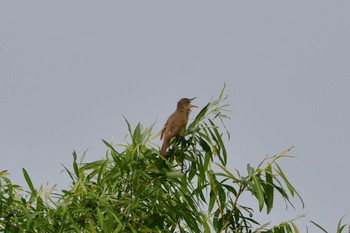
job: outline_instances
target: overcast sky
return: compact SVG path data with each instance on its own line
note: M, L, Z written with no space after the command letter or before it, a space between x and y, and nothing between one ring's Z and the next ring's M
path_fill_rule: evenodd
M335 231L337 223L341 216L350 212L350 177L349 173L350 153L350 1L314 1L139 1L0 1L0 170L9 170L11 180L27 188L21 169L26 167L36 187L48 183L65 189L69 183L69 176L62 172L62 164L71 167L73 149L80 155L88 149L86 161L103 158L106 149L100 139L122 142L127 132L122 115L126 116L134 127L139 121L146 127L156 121L155 132L159 131L181 97L197 97L195 104L202 107L227 84L226 92L233 114L227 123L232 136L228 144L230 169L239 169L244 173L247 162L255 167L267 154L276 155L291 146L296 146L292 153L298 158L281 161L282 167L305 201L305 210L296 200L296 210L290 209L286 213L283 205L275 205L272 215L262 220L272 219L274 223L292 218L304 212L308 216L298 223L303 231L308 220L314 220L331 232ZM310 227L309 232L319 232L314 228Z

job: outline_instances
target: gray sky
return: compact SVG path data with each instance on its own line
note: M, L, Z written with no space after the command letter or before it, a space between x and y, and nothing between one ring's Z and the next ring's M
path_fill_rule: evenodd
M67 186L69 178L62 170L61 162L70 168L74 149L80 155L88 148L86 160L90 161L101 158L106 151L100 139L122 141L127 131L122 115L126 116L134 126L140 121L146 127L156 120L155 132L160 130L167 118L174 110L179 97L199 97L194 102L201 107L219 93L224 83L234 113L228 124L232 137L228 144L230 168L244 170L247 162L255 166L268 154L278 154L290 146L297 146L292 152L297 158L283 161L281 165L304 199L307 208L302 209L299 203L285 214L284 205L276 205L272 214L263 220L272 219L274 224L306 212L307 217L298 224L302 226L309 219L316 221L330 231L334 231L341 216L350 212L349 187L350 95L350 1L223 1L217 2L139 1L0 1L0 170L9 170L12 181L26 187L21 168L26 168L37 187L48 182L62 188ZM315 228L310 227L310 232L318 232Z

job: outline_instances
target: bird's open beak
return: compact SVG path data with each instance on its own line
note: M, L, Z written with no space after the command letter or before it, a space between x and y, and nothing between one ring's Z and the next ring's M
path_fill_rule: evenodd
M191 108L198 108L198 106L191 104ZM191 102L195 99L198 97L195 97L191 99Z

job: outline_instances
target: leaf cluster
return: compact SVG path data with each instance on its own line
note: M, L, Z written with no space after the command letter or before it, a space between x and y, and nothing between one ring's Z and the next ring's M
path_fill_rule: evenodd
M295 222L298 218L273 226L257 223L254 208L241 204L241 199L243 195L253 196L259 207L258 212L266 211L267 215L273 210L276 195L283 199L287 206L293 206L294 196L304 205L303 200L278 163L279 159L289 158L290 148L278 155L267 157L256 167L248 165L246 171L231 170L228 166L229 159L225 144L225 134L229 140L230 135L225 125L229 112L223 88L217 99L209 102L195 117L182 136L173 139L165 158L159 155L159 148L152 143L152 126L144 129L140 123L134 129L126 119L131 142L119 145L102 140L107 149L103 159L91 162L78 161L76 152L73 153L73 163L71 169L64 167L71 180L71 184L68 189L55 194L55 187L45 187L35 188L27 171L23 168L23 174L30 190L26 191L11 182L6 171L0 172L0 232L139 232L143 233L162 232L299 232ZM340 223L337 230L341 233L348 225Z

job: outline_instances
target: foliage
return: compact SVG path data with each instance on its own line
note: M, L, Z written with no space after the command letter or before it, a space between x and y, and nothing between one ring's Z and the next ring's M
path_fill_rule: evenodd
M30 190L24 192L21 187L10 182L6 171L0 172L0 232L139 232L143 233L160 232L299 232L294 219L275 226L261 225L254 219L255 210L240 203L242 195L252 195L257 201L261 213L265 208L267 214L271 213L276 196L280 196L289 206L293 206L292 198L297 197L304 206L302 198L284 173L277 161L289 157L290 148L278 155L267 157L256 167L247 164L247 171L243 174L237 170L233 172L227 168L228 156L223 139L224 134L218 125L222 126L229 139L230 135L224 124L228 116L228 105L223 97L224 88L216 101L211 101L203 108L189 125L184 135L172 140L166 159L158 155L160 150L152 145L152 127L144 129L139 123L134 130L126 119L131 140L129 144L115 145L106 141L102 141L108 149L104 158L97 161L86 163L82 160L78 162L76 152L73 153L73 170L64 167L72 181L68 190L64 190L60 193L54 193L54 188L41 187L36 190L26 170L22 170ZM339 233L349 226L340 222L338 228Z

